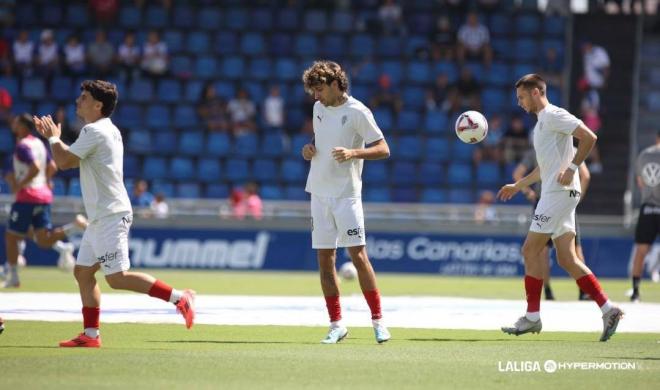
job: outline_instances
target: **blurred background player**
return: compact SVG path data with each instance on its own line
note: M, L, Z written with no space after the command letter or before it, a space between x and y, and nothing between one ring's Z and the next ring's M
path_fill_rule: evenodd
M555 298L550 284L551 262L550 251L553 247L552 240L548 240L548 242L541 252L539 261L547 266L544 270L544 274L543 278L544 284L544 292L546 300L554 300ZM526 174L534 170L538 165L536 159L536 154L534 148L530 148L525 154L515 168L512 175L514 182L521 180ZM589 170L586 163L581 163L578 171L581 188L581 200L584 199L591 177ZM542 182L537 182L533 186L522 189L522 192L535 209L538 203ZM579 222L576 215L576 232L575 241L576 253L579 260L586 264L581 243ZM578 289L578 300L589 300L588 295L580 289Z
M28 235L42 248L52 248L60 254L58 265L64 268L72 269L75 261L73 257L74 244L62 242L72 233L85 230L87 222L83 216L77 216L75 221L62 227L53 229L50 217L50 209L53 198L52 192L49 182L57 168L43 142L32 134L34 123L29 114L23 114L14 118L10 127L16 138L16 145L13 156L13 172L9 172L5 178L15 196L15 201L12 206L5 235L7 264L7 279L4 284L5 288L21 286L18 274L18 258L22 253L23 241ZM33 233L29 235L30 227L34 228Z
M583 122L564 109L550 104L546 95L546 84L538 74L527 74L515 83L518 103L526 112L536 114L538 118L532 138L539 166L531 173L515 183L503 186L498 195L505 202L521 190L539 181L543 182L542 192L526 239L522 249L525 265L525 286L527 301L527 312L511 327L502 327L502 331L509 334L539 333L542 328L540 316L540 304L545 264L540 264L539 255L551 237L556 248L558 262L576 281L579 287L590 295L602 310L603 330L599 341L607 341L615 332L624 312L610 302L596 277L584 263L579 260L575 252L575 209L579 203L581 187L576 172L588 155L597 137ZM573 137L578 139L577 153L573 146Z
M317 61L303 73L304 89L317 100L313 108L314 141L302 147L303 158L312 162L305 190L311 194L312 234L312 247L317 250L322 288L331 322L329 331L322 343L329 344L337 343L347 336L349 330L342 325L336 264L336 247L346 247L357 270L361 288L370 309L376 340L379 344L390 339L390 333L382 322L380 294L376 284L376 276L367 255L361 194L363 160L375 160L389 157L389 147L370 110L359 101L348 95L348 80L345 72L337 63L329 61Z
M60 342L60 347L101 347L101 340L99 332L100 302L100 291L94 274L101 268L110 287L143 293L173 303L184 318L187 328L191 328L194 321L194 290L179 291L145 273L129 272L130 266L128 247L128 235L133 219L131 204L123 180L123 144L121 134L110 118L116 106L118 95L116 86L110 82L86 80L82 83L80 96L76 100L76 113L86 124L77 140L70 147L60 142L61 127L55 124L50 116L35 119L37 130L48 139L55 161L62 170L80 166L80 176L83 203L89 219L89 226L83 236L74 272L79 287L83 308L84 332L70 340Z
M643 273L644 260L648 253L660 230L660 131L656 135L656 141L655 145L650 146L645 149L639 154L636 165L636 175L637 184L641 192L641 205L635 233L635 244L633 249L634 255L632 273L632 284L633 290L630 299L633 303L640 300L639 286Z

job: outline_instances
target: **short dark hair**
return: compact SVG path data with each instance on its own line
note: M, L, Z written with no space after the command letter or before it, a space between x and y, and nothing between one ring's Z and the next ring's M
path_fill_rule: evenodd
M19 123L30 131L33 131L35 127L34 122L32 115L31 115L27 113L23 113L21 114L16 116L16 119Z
M516 89L521 87L527 90L533 89L534 88L538 88L542 96L545 95L546 89L546 84L544 80L541 76L537 74L532 73L526 75L522 77L517 81L515 85Z
M309 92L315 87L324 84L329 85L336 80L340 91L344 92L348 90L348 78L345 72L338 63L331 61L315 61L308 69L304 71L302 78L305 90Z
M81 85L81 91L88 91L94 99L102 103L102 107L101 112L104 117L110 117L116 106L118 99L118 92L115 84L101 80L84 80Z

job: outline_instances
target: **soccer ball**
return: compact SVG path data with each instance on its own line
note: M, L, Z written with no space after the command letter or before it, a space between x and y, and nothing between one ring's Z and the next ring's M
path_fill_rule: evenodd
M347 280L352 280L356 278L357 276L357 270L353 263L350 261L343 263L339 270L339 274L342 279Z
M476 111L466 111L459 116L455 125L455 130L459 139L465 143L472 144L480 142L487 136L488 130L488 123L485 117L480 113Z

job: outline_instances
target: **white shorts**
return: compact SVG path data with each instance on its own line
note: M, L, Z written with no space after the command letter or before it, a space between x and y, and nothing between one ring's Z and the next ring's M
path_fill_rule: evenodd
M76 261L77 265L90 267L98 263L106 276L112 274L130 269L130 265L128 245L128 237L133 217L131 213L117 213L99 219L90 223L83 235Z
M539 233L550 234L553 240L568 232L576 233L575 222L575 209L580 200L580 193L576 191L558 191L545 194L542 194L533 216L530 228L530 231Z
M334 249L338 247L351 247L365 245L364 216L361 198L338 198L322 197L312 194L311 199L312 231L312 249Z

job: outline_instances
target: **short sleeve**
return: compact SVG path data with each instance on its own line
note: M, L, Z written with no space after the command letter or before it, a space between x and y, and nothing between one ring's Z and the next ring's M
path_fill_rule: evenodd
M368 108L364 110L358 110L356 123L357 131L364 140L366 144L370 144L384 138L383 134L381 130L378 126L372 113Z
M81 131L78 138L69 148L70 152L76 155L81 159L85 158L95 151L97 146L99 137L96 130L92 127L86 125Z
M33 154L30 148L27 144L23 143L19 143L16 147L15 152L15 154L18 160L26 164L31 164L34 160Z
M564 134L568 135L572 135L574 131L582 122L582 121L570 113L566 109L558 108L553 111L549 113L548 118L550 123L548 123L550 130L558 132Z

